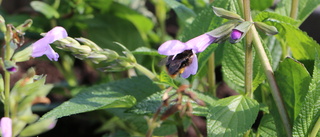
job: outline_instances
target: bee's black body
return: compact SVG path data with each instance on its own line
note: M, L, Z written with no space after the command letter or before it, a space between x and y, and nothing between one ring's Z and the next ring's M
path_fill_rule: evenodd
M166 64L166 67L169 74L170 75L173 77L174 77L179 73L183 73L185 67L189 66L192 62L193 53L192 50L185 50L185 51L179 54L178 53L172 61L173 55L168 57Z

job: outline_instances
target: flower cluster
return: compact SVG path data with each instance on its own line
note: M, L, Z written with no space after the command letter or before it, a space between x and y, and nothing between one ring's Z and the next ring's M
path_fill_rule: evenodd
M253 24L253 22L245 21L237 14L230 11L225 10L221 8L213 7L213 10L216 15L230 20L230 21L211 31L196 37L184 43L178 40L170 40L162 44L158 49L158 53L163 55L167 55L168 59L166 65L169 75L174 76L180 73L182 78L187 78L191 75L195 75L197 71L198 67L198 62L196 54L205 50L211 43L215 43L220 42L225 40L229 37L229 41L233 44L239 42L246 34L249 30ZM275 27L266 25L266 24L259 22L258 21L255 25L262 30L268 34L273 35L278 33Z

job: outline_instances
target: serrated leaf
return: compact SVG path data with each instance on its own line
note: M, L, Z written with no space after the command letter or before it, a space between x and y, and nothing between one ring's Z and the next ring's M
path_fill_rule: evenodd
M277 136L276 128L275 124L274 119L271 114L267 114L263 116L260 122L260 124L258 128L258 132L261 136L266 137L273 137Z
M233 96L226 98L218 100L214 105L209 108L209 113L207 117L207 128L208 136L223 137L230 137L237 136L244 133L245 132L250 129L252 125L255 121L259 110L259 103L256 101L245 96L241 95L236 95L238 96Z
M194 11L190 9L184 5L176 1L172 0L164 0L168 6L169 6L174 10L178 17L181 21L187 23L185 24L190 24L194 19L196 16L197 15L193 12Z
M130 112L137 114L154 114L161 105L162 103L162 97L165 91L161 91L163 92L156 93L148 97L144 100L138 103L137 105L130 109ZM192 92L197 96L197 98L203 101L208 105L210 106L212 104L217 100L212 97L195 91L189 90ZM191 101L193 108L193 114L202 116L206 116L207 114L207 107L200 106L193 101ZM171 90L171 92L169 92L169 95L173 94L174 91L175 93L175 90ZM188 98L186 97L184 97L183 101L186 102ZM163 108L162 112L166 109L164 108Z
M286 58L283 62L280 63L278 68L275 72L275 77L286 108L289 118L291 122L289 123L293 123L300 111L301 105L301 101L302 103L308 90L308 87L311 80L311 76L310 75L306 69L303 64L290 58Z
M34 10L39 12L45 15L47 19L55 18L59 18L60 15L59 14L56 9L55 9L51 6L44 2L40 1L32 1L30 4L31 6Z
M235 44L225 43L224 47L222 65L222 70L224 75L229 79L228 81L233 83L241 87L244 87L245 80L244 79L245 72L244 68L245 64L245 56L243 44L243 41L240 42ZM253 90L254 90L258 87L260 83L264 81L265 77L259 58L255 57L255 54L253 54L253 59L254 57L253 64ZM267 54L269 53L267 50Z
M314 66L313 77L311 82L309 86L309 90L303 102L301 107L300 112L294 123L293 128L293 136L310 136L311 132L316 129L316 123L320 117L320 63L319 54L316 54L316 56ZM317 129L318 131L319 129L319 125L318 125ZM319 50L316 52L319 53Z
M155 82L161 84L165 84L173 87L177 87L173 80L168 74L166 71L162 71L160 74L159 78L159 82Z
M282 42L290 47L293 54L293 57L299 60L310 60L314 59L315 51L316 48L320 48L320 45L314 40L304 32L299 29L299 28L295 27L292 21L289 21L293 19L285 19L289 17L286 17L279 15L264 12L258 15L257 20L260 21L264 20L264 23L271 25L276 27L279 33L279 34L275 35L279 40L283 40L286 42ZM268 17L270 14L270 18Z
M118 108L129 107L133 106L136 102L136 100L139 101L155 92L160 89L154 84L153 84L151 80L145 77L134 77L134 78L117 81L91 87L83 90L73 98L65 102L56 108L50 111L44 115L41 119L45 119L53 117L54 118L58 118L75 114L96 110L100 109L111 108Z
M298 7L298 11L297 20L300 20L302 24L302 22L319 6L320 2L320 0L299 0ZM292 0L281 0L277 5L277 9L276 7L275 12L280 14L284 16L290 16L291 7L292 3Z
M262 22L269 21L274 21L286 23L294 26L297 26L300 22L293 19L289 17L285 16L275 13L271 12L270 12L265 11L261 12L254 17L254 21Z

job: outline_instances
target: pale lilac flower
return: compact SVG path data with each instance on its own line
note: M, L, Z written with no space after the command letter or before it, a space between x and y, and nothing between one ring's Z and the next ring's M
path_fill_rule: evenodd
M235 41L241 38L241 37L243 33L243 32L240 31L236 29L232 29L234 30L231 32L230 38Z
M0 125L2 136L3 137L12 137L12 121L11 119L7 117L3 117L2 119L1 117Z
M181 73L181 77L186 78L188 78L191 74L194 75L196 74L198 68L198 64L197 57L195 53L198 53L204 51L211 43L215 42L216 38L209 35L205 33L190 40L184 43L178 40L171 40L167 41L161 45L158 49L158 53L163 55L172 56L172 60L175 60L175 57L183 52L188 50L192 50L193 55L191 59L192 59L191 64L190 64L187 66L185 68L182 74Z
M51 48L50 44L57 40L65 38L68 36L67 32L63 27L59 27L59 26L52 29L48 32L46 34L44 37L34 43L33 44L33 48L32 57L39 57L43 55L46 55L52 62L52 60L57 61L59 57L58 53L57 53Z

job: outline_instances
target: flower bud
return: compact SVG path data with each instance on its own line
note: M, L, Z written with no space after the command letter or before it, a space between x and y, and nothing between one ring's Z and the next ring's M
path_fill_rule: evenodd
M4 20L3 16L0 15L0 30L3 32L7 31L6 30L5 20Z
M75 39L88 46L94 51L98 51L102 50L100 47L90 40L85 38L75 38Z
M226 10L225 9L212 6L213 10L213 11L217 16L228 19L235 20L240 20L244 21L243 20L240 15L237 14L233 12Z
M233 29L230 35L230 43L232 43L233 44L238 42L244 37L251 27L253 23L251 22L246 21L244 22L243 22L237 26Z
M278 34L278 31L276 27L268 25L262 22L255 22L254 25L260 30L264 32L268 35L274 35Z
M4 64L6 71L10 72L11 73L17 72L18 68L15 64L14 62L9 61L5 60L4 63Z
M17 27L16 26L16 30L21 31L19 32L24 32L31 27L31 26L33 22L31 19L26 20L23 24L22 24Z
M239 23L239 21L230 21L213 30L209 32L207 32L208 35L212 35L211 36L216 38L214 42L215 43L216 43L220 42L224 40L228 37L234 27L235 28Z

